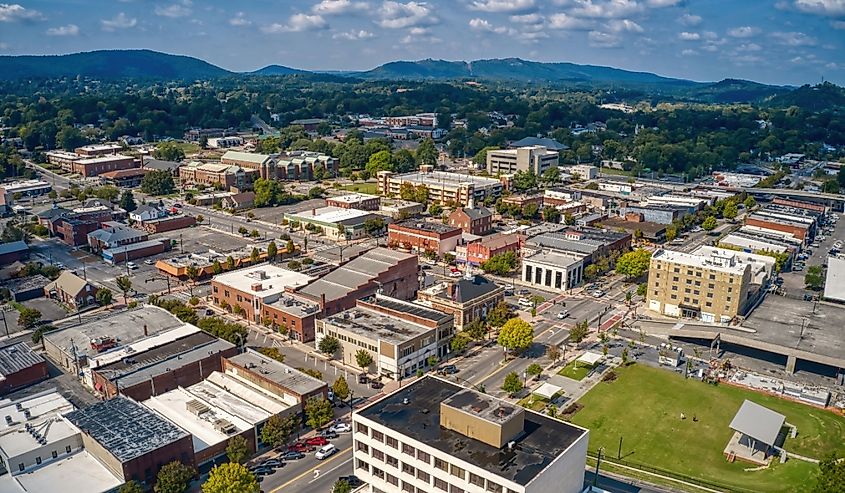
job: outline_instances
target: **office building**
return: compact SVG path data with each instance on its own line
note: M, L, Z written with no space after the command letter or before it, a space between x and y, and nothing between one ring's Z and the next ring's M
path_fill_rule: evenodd
M251 189L255 179L259 177L258 171L232 164L192 162L178 168L179 182L184 186L190 185L201 186L218 186L226 190L233 188L240 190Z
M348 209L355 209L369 211L375 211L379 210L380 202L380 196L356 193L333 197L326 198L326 206Z
M650 262L648 286L646 297L648 310L674 317L695 319L710 323L728 323L736 317L745 315L757 296L762 294L773 272L775 261L772 257L710 247L702 247L691 253L666 250L659 250L654 253Z
M549 288L556 290L565 290L575 288L584 281L584 270L588 256L584 254L570 253L549 250L539 252L526 256L522 260L522 267L521 280L534 286Z
M545 171L552 167L557 167L559 163L559 153L542 146L529 146L513 149L488 150L486 158L488 173L492 175L510 175L519 172L530 172L538 176L542 175Z
M481 238L479 241L474 241L464 246L459 246L455 249L458 253L456 257L456 261L466 263L473 266L479 266L494 256L506 253L511 252L518 256L525 240L524 236L519 234L507 233L498 233Z
M435 310L453 315L456 330L463 330L466 325L479 320L486 320L487 316L499 302L504 301L504 288L480 275L474 275L455 281L450 280L436 284L419 292L418 299L420 303Z
M501 180L492 178L437 171L433 171L426 167L422 167L419 172L403 174L398 174L388 171L382 171L377 174L378 190L380 195L395 198L400 197L403 185L417 187L423 185L428 191L429 201L443 205L452 204L461 207L467 207L473 204L482 204L487 197L497 197L501 194L503 187Z
M601 257L609 257L612 252L626 253L631 248L632 235L628 233L590 227L569 227L562 230L542 233L529 238L526 243L526 248L535 249L547 249L565 253L582 254L587 256L586 262L592 262Z
M460 227L444 224L440 222L433 222L410 220L399 222L388 225L388 245L392 248L397 248L405 251L422 253L427 252L441 256L445 253L454 251L462 236L462 231Z
M336 175L339 163L339 159L318 152L304 151L292 151L276 154L264 154L233 151L227 151L221 158L221 164L236 165L247 169L256 170L261 178L268 179L291 180L313 180L316 168L321 167L330 176Z
M277 301L286 290L304 286L315 278L270 264L261 264L221 274L214 277L211 282L212 292L212 297L214 304L236 314L240 313L245 318L253 322L260 322L262 306Z
M356 307L317 321L317 345L324 337L331 336L341 341L340 359L349 366L357 366L356 353L360 350L366 351L372 356L373 364L367 370L371 373L397 380L413 375L416 371L428 367L428 357L444 358L450 351L449 342L454 333L454 319L451 315L414 303L378 294L358 301Z
M579 493L583 491L589 431L581 428L432 376L426 376L353 413L353 472L367 484L364 491L375 493L409 492L418 493L483 493Z
M313 341L315 337L315 323L317 316L321 313L319 303L295 294L286 292L273 302L262 304L261 313L262 322L280 329L284 328L288 337L296 341L305 342Z

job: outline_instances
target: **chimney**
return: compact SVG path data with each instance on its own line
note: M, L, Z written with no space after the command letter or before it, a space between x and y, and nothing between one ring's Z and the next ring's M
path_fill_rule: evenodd
M326 298L325 293L321 293L320 298L321 298L320 303L320 305L321 309L325 309L326 302Z
M251 290L254 291L258 292L262 290L262 283L253 283L251 286Z
M453 283L449 283L447 287L447 292L449 299L454 300L455 288L455 284Z
M148 327L145 323L143 326L143 328L144 336L148 336Z

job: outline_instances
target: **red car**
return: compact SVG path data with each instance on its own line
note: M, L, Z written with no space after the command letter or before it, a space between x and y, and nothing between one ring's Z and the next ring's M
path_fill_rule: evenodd
M288 447L288 450L298 452L305 453L313 451L314 447L307 444L303 442L296 442Z
M306 444L312 446L323 446L329 444L328 440L324 437L320 436L316 436L306 439L305 442Z

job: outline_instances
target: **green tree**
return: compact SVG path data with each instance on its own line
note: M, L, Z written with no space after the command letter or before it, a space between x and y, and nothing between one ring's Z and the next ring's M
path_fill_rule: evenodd
M268 260L273 261L275 260L278 254L278 248L275 242L276 241L272 241L268 244L267 251L267 256Z
M326 399L322 397L312 397L307 400L305 408L306 422L307 425L315 430L320 428L333 419L333 409L331 403Z
M382 150L371 155L365 168L371 175L374 175L380 171L393 171L393 167L392 156L390 150Z
M550 360L554 363L561 357L561 353L560 348L556 345L550 345L547 349L546 354Z
M804 280L806 286L810 288L815 290L819 290L823 287L824 283L824 274L822 266L815 265L817 266L810 266L807 270Z
M245 463L250 454L246 439L239 435L235 435L229 439L226 451L227 457L230 462L241 464Z
M288 240L286 244L286 253L290 255L294 254L296 250L294 242L292 240Z
M146 491L144 487L138 482L134 480L130 480L121 486L117 493L145 493Z
M32 308L26 307L22 307L19 311L18 325L23 328L30 329L36 326L41 323L42 314L39 310Z
M552 166L545 171L542 176L542 180L546 183L552 184L560 181L560 169L556 166Z
M543 369L542 366L536 363L533 363L527 367L525 371L527 375L533 377L537 377L542 374Z
M731 201L724 206L723 212L723 217L727 219L731 220L736 218L738 214L738 208L735 202Z
M509 351L521 351L526 349L532 344L534 336L534 331L530 324L519 318L512 318L503 325L500 331L497 343Z
M463 333L464 332L459 332L451 339L450 343L450 347L453 352L459 353L465 350L469 343L470 339L468 335Z
M339 350L341 346L340 342L337 338L330 336L326 336L321 339L318 345L318 350L325 355L332 356Z
M352 493L352 487L348 481L340 479L333 484L331 493Z
M153 156L157 159L171 161L180 161L185 158L185 154L181 147L180 147L173 142L163 142L158 144L153 152Z
M574 327L570 331L567 339L577 345L585 339L589 333L589 326L587 320L583 320L583 321L576 323Z
M355 357L356 363L361 369L366 371L374 361L372 356L369 351L364 349L360 349L356 352Z
M137 205L135 201L133 193L129 190L125 190L121 195L119 203L120 207L128 212L131 212L137 209Z
M203 483L201 489L203 493L259 493L260 489L259 484L254 474L241 464L230 462L217 465L210 471L208 479Z
M257 263L260 259L260 252L256 246L252 250L250 257L250 261L253 263Z
M516 372L510 372L505 376L503 384L501 388L511 396L515 395L523 389L523 383Z
M519 171L514 175L513 182L513 188L519 192L523 192L535 188L537 185L537 177L533 172L529 171Z
M181 493L186 492L190 481L194 478L196 473L194 469L185 465L178 461L173 461L162 466L157 475L154 489L155 493Z
M647 292L647 282L642 282L644 283L640 283L637 287L636 294L639 296L645 296Z
M464 326L463 331L469 337L474 340L479 341L485 338L487 333L487 329L483 321L477 319Z
M822 459L819 463L819 473L816 478L816 483L811 493L845 493L845 461L838 458L835 452Z
M677 236L677 228L671 225L666 227L665 238L667 241L671 241L675 239Z
M436 165L438 154L432 139L424 139L420 144L416 152L417 165L429 165L433 166Z
M212 274L214 275L218 275L222 273L223 271L223 267L219 260L215 259L212 265Z
M477 165L481 167L486 167L487 161L487 155L488 151L494 151L500 148L493 146L482 147L473 157L473 162Z
M385 227L384 220L380 218L373 218L367 219L364 223L364 229L366 233L372 236L377 234L383 231Z
M504 301L500 301L488 314L487 323L493 327L502 327L506 322L512 318L513 313L512 313L509 305Z
M279 415L273 415L267 421L261 431L261 438L262 442L273 447L279 447L286 443L293 433L297 424L295 416L287 416L283 417Z
M332 386L333 394L342 400L346 400L350 394L350 389L346 380L344 376L342 375L337 378Z
M559 210L554 207L550 206L545 206L542 211L543 220L547 222L555 223L559 223L561 218L561 214ZM557 169L556 167L552 169Z
M227 256L226 261L226 270L229 271L234 269L235 267L235 261L233 257L231 256Z
M518 266L518 258L513 250L499 254L493 256L489 259L481 264L482 270L487 273L503 276L513 271Z
M314 199L321 198L325 192L325 191L322 187L316 186L311 188L310 188L307 195L309 199Z
M616 272L630 279L636 279L648 272L651 257L651 253L643 248L627 253L619 257L616 262Z
M716 218L713 216L708 216L704 221L702 224L702 228L707 231L711 231L715 229L718 225ZM668 237L668 230L667 232L667 239Z
M823 181L821 189L823 193L838 194L840 190L840 186L837 180L833 179Z
M745 207L750 210L751 209L755 207L757 203L755 199L752 195L748 195L745 200L744 203ZM845 168L840 169L840 174L842 174L842 172Z
M111 304L113 300L113 295L111 291L107 288L100 288L97 292L95 297L99 305L104 306Z
M141 191L147 194L156 196L163 195L167 195L173 193L175 189L175 185L172 174L166 170L154 170L148 172L144 177L141 184Z
M437 203L431 203L428 209L428 213L432 216L439 216L443 211L443 206Z
M118 276L115 281L119 289L123 293L124 299L124 303L128 303L128 294L132 289L132 283L131 279L127 276Z

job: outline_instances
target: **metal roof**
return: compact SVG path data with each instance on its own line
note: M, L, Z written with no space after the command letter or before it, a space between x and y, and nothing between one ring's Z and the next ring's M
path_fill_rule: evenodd
M45 361L41 355L35 352L24 342L18 343L0 348L0 374L4 377L32 367Z
M778 436L785 421L785 416L753 402L748 400L745 400L730 424L730 428L769 446L773 446L776 442Z
M9 254L7 253L23 252L28 250L28 247L24 241L15 241L12 242L0 244L0 255Z

